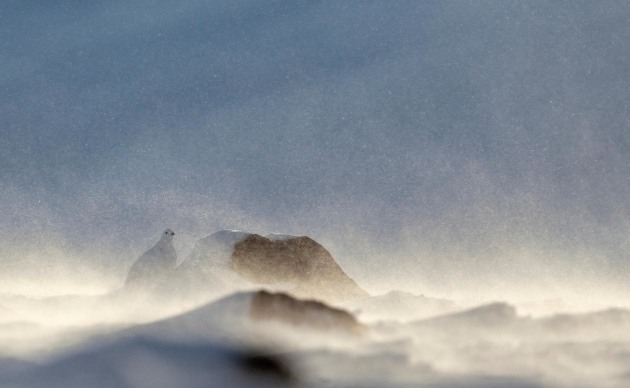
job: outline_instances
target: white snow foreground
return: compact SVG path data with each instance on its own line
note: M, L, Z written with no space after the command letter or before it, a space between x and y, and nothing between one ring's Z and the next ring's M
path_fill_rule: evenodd
M6 371L0 379L1 386L43 388L171 388L175 387L192 388L213 386L222 387L281 387L293 385L294 377L291 370L281 357L214 343L190 344L175 343L140 337L134 337L117 341L109 344L92 346L55 360L45 365L33 367L13 366L20 370L12 375Z
M398 387L419 386L462 387L625 386L630 380L627 356L630 351L630 310L613 309L581 314L561 314L537 318L520 316L514 307L505 303L493 303L466 310L454 307L452 313L433 315L433 306L425 307L428 318L408 321L393 314L386 320L366 324L356 321L357 331L329 324L338 312L314 305L306 309L268 310L272 313L255 318L253 304L258 292L245 291L232 294L190 311L142 324L69 326L50 325L44 321L0 320L0 387L124 387L285 386L335 386ZM367 309L380 309L387 295L366 298L360 301ZM29 352L21 352L15 347L16 341L28 345ZM417 308L422 309L425 297L418 296ZM17 311L25 304L11 303L11 309ZM64 305L59 298L54 304L62 310ZM404 294L404 300L412 299L414 295ZM394 292L390 298L402 295ZM53 353L45 353L52 346Z
M495 303L406 322L398 320L396 316L369 324L342 319L338 322L355 322L357 330L329 324L339 312L315 304L302 310L281 309L260 317L253 312L258 292L247 291L235 293L185 313L144 324L83 328L92 330L70 347L57 343L55 353L42 357L41 352L49 346L42 330L31 339L42 342L31 354L11 354L6 352L7 333L18 325L36 324L43 328L44 322L2 322L0 328L3 334L0 361L0 387L133 387L278 386L407 387L414 386L469 387L625 386L629 382L627 355L630 351L630 310L612 309L584 314L562 314L536 318L519 315L514 307L505 303ZM68 327L53 334L62 336L77 335L77 327ZM365 307L374 302L376 308L382 304L382 297L369 297L362 301ZM273 300L273 306L284 298L283 294L265 293L281 297ZM300 311L300 320L291 312Z
M534 317L521 315L515 306L505 302L481 303L475 306L441 298L415 295L395 290L384 295L360 297L334 304L302 299L247 281L231 271L230 260L234 246L252 234L246 232L222 231L201 239L189 257L167 279L147 289L125 288L100 297L76 295L42 299L0 294L0 387L27 388L54 387L203 387L212 386L253 387L313 386L360 387L571 387L575 386L630 387L630 309L614 308L585 313L565 313ZM289 240L294 237L283 236L275 240Z
M294 366L282 352L333 343L356 342L366 329L352 315L319 302L297 300L287 295L261 291L235 293L183 314L149 323L119 327L98 328L67 350L64 344L56 343L60 350L41 361L37 352L44 351L45 343L30 356L21 361L8 354L0 355L0 386L23 387L195 387L219 386L242 387L281 387L302 384ZM64 336L77 327L70 327L60 334ZM17 323L9 322L3 329Z

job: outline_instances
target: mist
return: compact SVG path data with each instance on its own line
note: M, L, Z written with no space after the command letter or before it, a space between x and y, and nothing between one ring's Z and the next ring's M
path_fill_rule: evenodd
M287 386L295 378L306 386L629 386L628 356L630 249L630 36L630 4L623 1L423 1L145 0L108 2L4 0L0 10L0 385L62 387L82 386L100 376L91 386L203 386L224 381L236 386ZM254 284L230 269L237 243L249 233L224 231L209 239L203 237L222 229L304 236L336 271L334 276L352 286L353 299L322 303L289 296L293 283ZM168 227L180 265L190 256L207 266L181 265L148 289L122 288L132 263L153 246ZM252 357L276 371L252 371ZM334 316L351 330L337 330ZM278 300L292 308L278 312ZM255 320L252 307L265 319Z
M566 287L605 293L626 290L630 245L630 138L627 90L630 76L627 24L630 8L624 1L519 2L513 1L404 2L355 1L340 3L301 1L188 1L183 4L163 0L88 4L72 1L49 4L36 1L5 1L0 12L1 51L0 144L2 283L19 276L38 280L44 266L57 269L59 282L72 275L78 281L113 286L162 228L171 227L178 232L177 249L183 259L197 239L222 227L310 235L328 247L348 271L372 290L402 289L450 294L477 292L509 297L510 292L557 294Z

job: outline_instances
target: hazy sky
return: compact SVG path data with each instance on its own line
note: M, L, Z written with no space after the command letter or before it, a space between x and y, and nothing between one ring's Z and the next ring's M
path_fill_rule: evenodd
M366 262L348 261L350 270L369 272L380 264L374 258L391 257L394 267L427 269L426 260L468 262L513 259L520 270L541 265L531 254L561 261L553 270L574 266L565 257L581 257L581 268L630 271L630 97L630 5L625 1L234 1L112 1L108 2L9 0L0 4L0 174L2 246L11 247L30 241L54 238L64 247L99 246L136 252L168 225L179 232L181 248L218 228L239 228L313 235L343 256L364 255Z

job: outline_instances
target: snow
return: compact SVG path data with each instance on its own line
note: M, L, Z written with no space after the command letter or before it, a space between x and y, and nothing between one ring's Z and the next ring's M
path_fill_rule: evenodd
M520 314L515 306L506 302L488 302L470 307L464 302L396 291L346 302L336 307L354 310L365 331L354 333L328 326L294 324L289 320L254 320L251 311L255 291L243 289L182 310L182 302L156 294L152 296L116 293L103 296L70 296L40 299L0 295L0 301L13 316L0 322L0 386L23 387L200 387L210 385L242 387L259 386L327 386L404 387L413 386L460 387L624 386L630 382L630 369L627 362L630 351L630 309L613 308L585 313L561 313L534 317ZM263 357L262 365L271 365L271 372L248 366L247 359ZM221 232L212 239L233 242L238 233ZM324 313L310 312L312 318L328 320Z
M183 267L189 267L207 266L228 268L232 252L235 244L243 240L252 233L249 232L237 230L220 230L201 239L196 243L194 249L181 265Z
M265 237L273 241L282 241L292 239L298 237L296 236L286 234L278 233L271 233L264 236Z
M101 388L170 388L175 387L194 388L206 386L263 387L277 387L290 386L291 376L286 374L272 356L267 356L267 370L257 368L251 361L256 357L261 360L261 355L221 345L207 343L184 345L135 337L103 346L95 346L60 359L45 365L21 371L8 378L0 378L1 383L34 388L83 388L88 387Z
M362 320L368 322L388 320L395 316L398 321L410 321L450 312L462 307L449 300L419 296L407 292L397 291L391 291L386 294L372 297L352 300L341 305L353 312Z

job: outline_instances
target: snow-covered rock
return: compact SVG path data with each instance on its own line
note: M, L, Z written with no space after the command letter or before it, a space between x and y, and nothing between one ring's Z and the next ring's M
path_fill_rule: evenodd
M238 274L240 279L254 284L279 285L288 288L290 293L299 297L308 297L332 302L336 302L369 295L345 273L326 249L310 238L275 234L264 237L257 234L239 231L228 231L224 230L210 235L198 241L190 255L177 269L177 276L185 282L205 283L214 282L216 278L233 280L233 274Z
M517 320L518 316L514 307L506 303L497 302L462 311L437 317L423 321L430 324L444 326L452 325L472 327L482 327L505 326Z
M346 311L318 301L297 299L287 294L262 291L253 292L249 291L235 293L211 302L188 312L156 322L136 327L130 330L130 334L152 336L174 340L235 339L247 343L259 343L274 339L283 342L284 337L292 335L292 338L304 336L304 333L330 335L353 336L365 333L367 329L351 314ZM281 330L270 330L268 326L273 326ZM289 332L293 330L300 333L293 335Z
M455 302L446 299L432 298L421 295L415 295L407 292L399 291L391 291L386 294L351 300L340 304L340 306L349 310L359 317L363 322L378 321L395 320L403 322L421 319L453 312L459 308Z
M342 309L329 306L324 303L313 300L305 300L297 299L283 293L272 293L264 291L259 291L253 295L249 312L249 317L255 321L276 321L295 326L300 326L316 330L335 330L358 334L365 332L366 328L356 320L354 316L348 312Z

